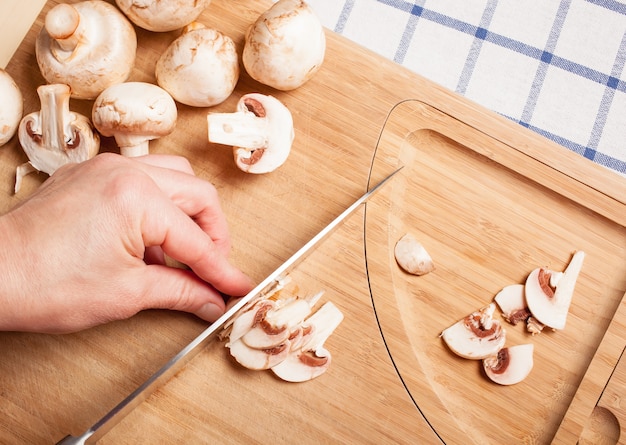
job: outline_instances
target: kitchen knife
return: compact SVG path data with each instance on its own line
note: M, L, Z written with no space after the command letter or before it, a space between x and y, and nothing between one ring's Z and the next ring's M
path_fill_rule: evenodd
M290 270L303 260L313 248L317 244L331 233L351 214L365 202L396 174L403 167L400 167L359 198L266 278L245 296L240 299L220 317L175 356L134 391L80 436L67 436L56 444L59 445L78 445L94 443L125 417L133 409L145 400L159 385L164 383L175 374L209 342L220 330L241 308L254 299L262 296L280 284Z

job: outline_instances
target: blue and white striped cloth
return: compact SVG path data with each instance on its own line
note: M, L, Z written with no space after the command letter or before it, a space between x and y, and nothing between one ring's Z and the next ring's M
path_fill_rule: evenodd
M377 53L524 126L593 161L626 177L626 8L626 4L613 0L404 0L308 0L324 26Z

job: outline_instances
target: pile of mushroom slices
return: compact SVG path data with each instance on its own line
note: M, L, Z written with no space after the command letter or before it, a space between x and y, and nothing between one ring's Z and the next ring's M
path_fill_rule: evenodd
M529 375L533 367L534 344L530 343L505 347L506 331L500 321L493 318L496 308L499 307L505 320L512 325L525 321L528 332L535 336L546 326L556 331L564 329L575 288L583 263L585 253L579 250L574 253L566 269L562 273L541 267L534 269L527 277L525 284L513 284L505 287L495 295L494 301L453 324L441 333L442 338L452 352L466 359L481 360L485 374L493 381L502 385L511 385L521 382Z
M232 356L240 365L252 370L270 370L282 380L290 382L304 382L314 379L327 371L331 363L331 354L323 345L343 319L343 314L330 300L315 310L323 292L307 297L300 297L290 292L285 296L285 291L275 291L244 306L228 325L226 325L220 337L227 340L226 345Z
M98 0L85 0L70 4L60 3L48 11L35 45L37 63L43 77L50 87L38 90L42 110L25 118L22 131L18 131L23 112L23 100L18 87L5 71L0 72L0 90L6 99L0 107L0 146L17 134L29 161L17 169L15 191L19 190L23 176L36 170L51 174L64 163L80 162L96 155L100 148L99 136L113 137L123 156L141 156L149 153L149 141L169 135L175 130L178 114L176 102L192 107L209 108L219 105L232 95L240 77L239 57L235 43L230 37L197 21L211 0L161 0L157 2L138 2L131 0L116 0L116 5ZM276 90L285 91L297 89L314 76L323 63L326 44L323 27L311 8L303 0L279 0L259 16L246 32L242 58L243 66L253 79ZM283 103L270 95L254 93L243 94L234 113L207 113L208 142L232 146L235 163L244 172L261 174L273 171L287 160L294 138L292 114ZM155 83L129 81L136 59L138 43L134 25L155 33L182 30L155 62ZM69 110L69 98L93 101L91 120Z

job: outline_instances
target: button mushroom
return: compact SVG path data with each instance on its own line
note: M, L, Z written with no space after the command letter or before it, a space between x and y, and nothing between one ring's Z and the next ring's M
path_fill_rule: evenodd
M136 34L132 25L118 9L106 2L93 0L69 4L58 4L46 14L44 26L38 36L36 44L36 57L41 73L48 83L64 83L70 85L72 98L93 99L108 86L125 81L129 76L134 64L137 44Z
M15 193L19 191L23 176L35 170L42 171L51 175L60 167L68 163L78 163L94 157L99 150L99 136L94 131L88 118L69 109L70 95L70 86L63 84L40 85L37 89L41 104L41 110L24 116L19 125L18 135L21 146L29 158L29 162L18 167L16 176Z
M506 337L506 331L498 320L493 319L493 315L496 307L496 303L491 303L485 307L472 313L444 330L441 335L442 339L452 351L463 358L472 359L482 359L495 354L504 346Z
M245 172L259 174L271 172L283 164L289 155L294 137L293 121L290 111L277 98L257 93L250 93L241 97L237 105L237 111L233 113L209 113L207 117L208 125L208 138L210 142L233 146L233 153L237 167Z
M149 154L149 141L170 134L175 128L177 117L177 109L173 98L164 90L156 85L143 82L126 82L108 87L95 100L92 110L92 119L95 127L103 136L114 137L122 155L131 157Z
M230 96L236 86L239 76L239 69L238 58L235 45L231 38L216 30L207 28L195 22L185 28L183 34L174 40L158 60L155 71L157 82L160 86L171 94L174 99L186 105L198 107L207 107L214 106L222 102Z
M7 73L4 69L0 69L0 97L2 97L2 101L0 104L0 146L4 145L13 137L17 130L23 115L23 97L19 88L9 73Z
M408 273L416 275L424 275L434 270L434 264L432 258L421 243L411 234L406 234L397 241L394 250L394 256L399 266Z
M280 90L291 90L299 87L309 80L320 68L325 57L326 42L323 27L311 8L303 0L280 0L258 17L254 24L247 30L242 58L245 69L254 80Z
M343 319L343 313L331 302L326 302L323 306L306 320L304 324L312 327L312 334L309 339L302 344L299 349L292 348L286 358L271 368L274 373L283 380L290 382L304 382L315 378L323 374L329 367L331 363L331 354L323 345Z
M210 4L210 0L116 0L117 5L130 20L140 27L150 31L159 32L166 32L175 30L183 27L196 20L200 15Z
M503 385L511 385L519 383L529 375L533 367L533 354L534 348L533 344L522 344L503 348L494 355L483 359L483 368L487 376L494 382Z
M584 251L576 251L563 273L552 271L546 268L536 268L529 275L525 284L525 294L527 305L533 317L541 323L556 330L564 329L567 317L573 296L575 285L582 267L585 256Z

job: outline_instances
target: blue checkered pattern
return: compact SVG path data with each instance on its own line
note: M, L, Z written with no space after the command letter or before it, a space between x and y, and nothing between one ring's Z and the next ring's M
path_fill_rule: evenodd
M308 0L324 26L472 100L621 175L626 177L626 74L623 69L626 62L626 3L610 0L419 0L413 2L400 0Z

